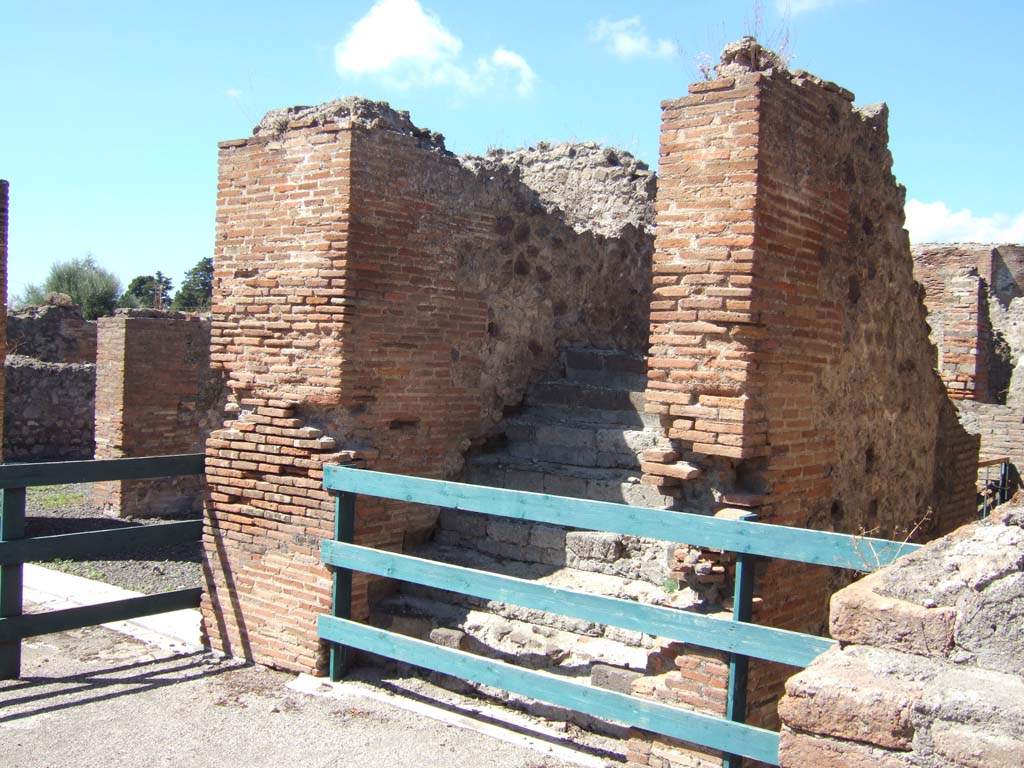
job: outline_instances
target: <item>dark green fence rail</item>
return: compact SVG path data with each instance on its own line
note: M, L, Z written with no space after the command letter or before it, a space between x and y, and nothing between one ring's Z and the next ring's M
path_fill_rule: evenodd
M87 461L0 465L0 647L0 680L20 677L21 642L23 638L199 606L201 588L184 589L104 603L33 614L23 614L23 564L29 562L56 559L88 559L125 552L137 547L195 542L201 539L201 521L184 521L132 528L121 528L39 537L25 537L26 488L30 487L104 481L151 479L204 474L203 454L180 455Z
M349 647L378 654L725 752L725 764L734 768L746 757L778 765L778 734L744 723L747 663L750 656L802 667L834 644L832 640L750 623L755 555L871 572L920 547L914 544L638 507L396 475L333 465L324 471L324 488L337 493L335 539L322 541L322 560L334 569L333 615L318 618L319 635L332 643L331 675L336 681L345 672ZM354 545L355 496L359 494L586 529L608 531L737 552L733 620L728 620L559 588L497 574ZM731 653L727 715L726 719L677 708L421 641L350 621L352 571L359 571L671 638Z

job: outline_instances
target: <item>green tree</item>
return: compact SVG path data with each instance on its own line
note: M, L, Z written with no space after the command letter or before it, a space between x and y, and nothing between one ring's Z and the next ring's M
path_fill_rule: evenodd
M155 299L159 287L160 293L160 307L167 307L171 300L170 293L172 286L172 280L165 276L158 270L155 275L141 275L132 279L127 288L118 301L118 307L135 307L152 308L156 306Z
M191 269L186 272L185 279L174 297L172 308L181 311L205 311L210 308L212 301L213 273L213 259L208 257L202 259Z
M46 303L46 292L42 285L29 284L25 286L22 292L12 297L11 302L13 308L20 308L30 306L39 306Z
M91 320L100 316L112 314L118 295L121 291L121 284L115 275L97 264L91 254L84 257L53 264L42 286L28 285L20 296L14 300L15 306L39 305L45 302L46 295L50 293L64 293L71 297L72 301L80 307L85 318Z

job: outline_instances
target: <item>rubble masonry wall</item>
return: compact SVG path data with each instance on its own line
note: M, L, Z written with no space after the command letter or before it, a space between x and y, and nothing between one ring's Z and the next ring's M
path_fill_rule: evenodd
M96 364L44 362L34 358L10 354L5 359L6 413L3 426L3 457L8 462L36 462L92 459L94 451L94 408Z
M228 421L208 441L209 511L205 538L208 586L203 608L206 631L214 647L270 665L305 671L322 670L326 658L316 639L315 616L330 606L330 573L319 563L319 539L333 530L333 504L321 487L323 463L360 459L369 468L433 477L455 477L471 440L483 438L508 408L519 404L529 382L554 362L558 346L571 341L640 351L646 338L651 234L643 227L627 224L614 236L574 228L552 184L540 195L499 157L457 159L445 150L441 137L421 130L386 105L350 98L318 107L270 112L253 138L221 144L212 359L232 390ZM429 533L437 511L360 498L355 522L358 543L397 550ZM649 185L650 173L620 157L611 159L562 147L536 149L534 171L546 152L552 165L585 163L609 168L610 195L634 196L636 184ZM369 583L358 579L353 592L357 615L366 615ZM567 171L563 183L569 191L576 176Z
M95 361L96 355L96 323L84 320L80 309L62 296L64 300L14 311L7 316L6 400L7 410L3 425L4 456L7 461L51 461L92 459L94 450Z
M97 337L97 323L85 320L79 307L71 303L69 298L60 294L50 294L57 299L39 306L32 306L10 312L7 318L6 338L10 353L50 363L61 363L94 364L96 359Z

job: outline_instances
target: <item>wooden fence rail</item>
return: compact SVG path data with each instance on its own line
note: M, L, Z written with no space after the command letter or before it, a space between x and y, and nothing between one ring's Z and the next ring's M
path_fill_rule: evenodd
M121 480L138 480L204 474L204 454L178 455L87 461L0 465L0 616L0 679L14 679L20 676L22 638L199 606L201 588L184 589L104 603L33 614L23 614L23 563L59 558L74 559L101 557L127 551L134 547L186 543L201 540L201 521L185 521L131 528L119 528L41 537L25 537L26 488L38 486Z
M331 677L339 680L348 662L347 648L360 649L722 751L728 768L737 768L746 757L778 765L778 734L745 724L746 670L749 656L803 667L834 644L833 640L750 623L753 586L753 557L770 557L863 571L875 570L920 547L909 543L698 515L383 473L342 466L327 466L324 471L324 487L337 494L335 537L322 542L322 560L334 569L333 615L319 616L318 634L332 643ZM626 534L737 552L733 620L728 620L555 587L507 576L354 545L355 498L358 494L565 526ZM351 580L353 570L671 638L731 653L727 719L689 711L428 643L351 621Z

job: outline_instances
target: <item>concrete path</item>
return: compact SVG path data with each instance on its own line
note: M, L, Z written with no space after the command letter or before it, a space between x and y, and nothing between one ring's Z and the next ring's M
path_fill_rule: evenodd
M378 669L356 670L351 680L334 685L317 678L299 677L225 660L202 651L150 620L148 643L100 626L26 640L23 645L23 678L17 681L0 681L0 766L15 768L109 768L119 766L222 768L269 766L276 768L339 768L343 766L434 767L561 768L573 765L600 766L621 760L622 743L603 741L582 747L571 742L570 731L442 690L419 679L382 678ZM41 583L51 577L36 574L32 578L35 598L46 598ZM75 595L49 596L49 608L63 600L74 604Z

